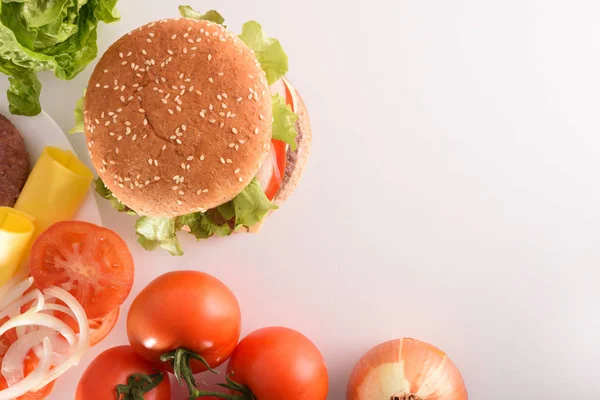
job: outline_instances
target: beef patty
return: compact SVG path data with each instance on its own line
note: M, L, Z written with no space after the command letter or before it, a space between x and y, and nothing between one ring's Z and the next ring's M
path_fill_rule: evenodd
M15 203L25 183L29 173L30 166L28 153L26 150L24 141L18 129L6 118L0 114L0 206L5 206L12 207Z

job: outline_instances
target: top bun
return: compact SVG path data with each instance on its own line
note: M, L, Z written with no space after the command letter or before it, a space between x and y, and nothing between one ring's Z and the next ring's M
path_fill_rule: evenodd
M91 77L85 99L84 124L90 155L100 177L119 200L142 215L155 216L175 216L214 208L234 198L252 180L268 150L272 133L272 105L266 78L253 52L234 34L217 24L189 19L170 19L148 24L129 33L112 45L100 60Z

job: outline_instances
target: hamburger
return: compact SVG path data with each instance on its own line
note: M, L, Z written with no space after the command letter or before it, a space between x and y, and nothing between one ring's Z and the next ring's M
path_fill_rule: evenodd
M239 36L225 28L223 18L215 11L202 14L186 6L180 8L183 18L152 22L127 34L113 44L101 58L91 76L86 93L76 111L86 136L90 156L99 176L96 185L98 193L120 211L139 216L136 225L138 240L146 249L163 248L175 255L182 255L182 250L177 238L178 231L185 230L200 239L243 231L257 232L266 216L288 198L298 183L308 157L312 135L306 108L299 94L284 76L288 69L288 59L279 42L266 36L259 24L253 21L245 23Z

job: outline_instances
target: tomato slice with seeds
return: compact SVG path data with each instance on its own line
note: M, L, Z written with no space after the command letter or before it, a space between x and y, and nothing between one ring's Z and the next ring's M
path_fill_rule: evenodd
M32 246L30 258L30 270L36 286L42 290L51 286L58 286L70 292L82 305L89 319L101 318L117 309L126 299L132 288L134 276L134 265L132 256L124 240L111 230L87 222L75 221L66 221L54 224L39 236Z

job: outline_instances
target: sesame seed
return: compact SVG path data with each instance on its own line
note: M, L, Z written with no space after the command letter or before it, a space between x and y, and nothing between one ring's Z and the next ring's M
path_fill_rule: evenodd
M148 120L145 118L143 121L143 125L145 126L148 125Z
M144 183L145 185L149 185L150 183L149 179L148 181L147 179Z
M157 166L158 166L158 160L155 159L154 161L154 165Z
M179 186L173 186L172 189L174 191L178 190L179 188Z
M152 40L149 38L145 40L149 43L152 43Z
M211 61L212 59L212 55L209 53L207 57L208 61Z
M202 95L202 93L198 90L196 90L196 94L198 95Z
M216 97L220 102L222 100L222 96L219 94L217 94Z
M241 176L238 180L240 181L238 182L242 182L243 180L243 179Z
M174 54L172 50L168 49L167 52L169 55L173 55Z
M200 158L200 161L204 161L205 157L203 153Z
M180 205L184 204L183 203L182 201L178 200L177 199L177 204Z
M166 83L166 78L162 77L160 79L162 83Z
M117 138L117 141L121 141L123 138L122 134L121 136L120 134Z
M170 136L171 141L172 140L174 140L178 137L175 135L174 135Z
M140 113L145 113L145 110L141 108L138 110Z
M109 85L104 85L103 87L104 89L108 89L109 87Z
M214 81L212 77L208 77L210 78L208 79L210 83L214 83Z
M238 146L236 143L235 148L236 151L239 150L239 144Z
M224 76L224 72L219 72L218 75L220 77Z
M168 145L163 145L162 150L162 151L166 150L167 146Z
M131 122L127 121L125 123L126 126L131 126Z
M127 54L127 58L128 57L132 55L132 53L130 50Z
M153 161L154 160L150 158L149 160L148 158L148 164L151 165L152 165Z
M117 148L119 147L115 148L115 153L118 154L119 154L119 148Z
M246 142L242 139L241 139L237 141L241 144L244 144Z
M237 134L238 132L236 128L232 128L232 133Z
M248 96L248 99L252 99L253 97L252 93L251 95L250 93Z
M220 161L223 165L224 164L226 163L224 158L222 157L221 156Z
M167 104L169 102L167 100L163 98L162 100L161 98L161 100L163 104Z
M228 146L229 148L233 148L235 145L235 143L230 143Z
M178 105L177 104L176 108L178 112L181 112L182 110L180 106Z
M186 164L184 163L183 163L180 165L182 169L185 169L186 168Z
M210 190L208 189L204 189L203 188L202 193L206 193Z
M202 193L202 189L201 189L197 191L196 194L199 195Z
M184 191L179 191L178 194L182 196L185 194Z
M208 121L212 124L213 124L217 121L215 119L211 119Z
M225 113L223 112L219 112L219 116L224 117L225 117Z
M231 159L227 159L226 161L229 165L230 163L231 165L232 161Z
M221 104L223 109L227 109L227 105L224 103Z
M187 38L189 35L189 33L186 33L182 36L185 38Z
M182 141L180 139L176 139L176 143L180 145L182 144Z
M234 173L237 174L240 172L240 169L238 168L234 170Z
M259 128L257 127L256 129L255 127L254 134L258 134L259 132Z
M106 121L107 122L103 125L107 126L110 125L110 121Z
M135 141L137 137L137 134L134 134L132 137L132 141Z
M121 188L124 188L124 185L120 183L117 185Z
M97 89L98 88L101 86L98 82L96 85Z
M187 127L185 124L181 126L181 129L184 131L188 130L187 129Z
M109 136L111 136L111 137L115 135L115 133L113 132L109 132Z
M172 40L176 39L177 35L175 34L174 33L171 37Z
M221 122L219 126L219 128L223 128L225 124L222 122Z
M160 180L160 177L159 176L155 176L154 179L156 181Z
M141 51L143 55L147 55L146 49L145 51L144 49Z
M228 119L231 115L231 111L228 111L226 115L226 116Z
M108 73L108 69L104 69L104 73Z
M128 101L132 101L134 98L134 96L129 96L128 99Z
M203 110L198 114L203 118L205 118L205 110Z
M264 118L264 117L261 113L260 115L260 119L263 120Z
M173 115L174 113L175 112L171 109L168 109L169 114Z
M123 66L127 65L128 63L128 61L124 60L126 61L122 61L121 64Z
M152 38L155 37L155 34L151 32L147 35L150 35L148 36Z
M183 53L186 54L187 54L188 50L187 47L184 47L183 49Z
M212 104L209 104L209 109L211 112L214 108Z

